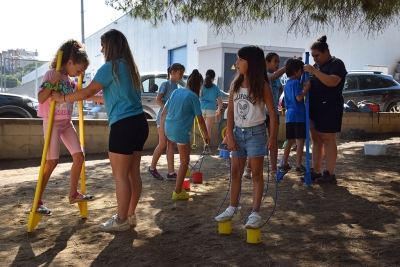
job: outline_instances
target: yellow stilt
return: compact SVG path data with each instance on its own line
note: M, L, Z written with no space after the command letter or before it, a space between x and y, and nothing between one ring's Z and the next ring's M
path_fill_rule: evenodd
M27 230L28 232L32 232L39 222L44 215L36 214L37 206L39 201L39 197L42 185L43 178L44 168L46 161L47 154L50 141L51 134L55 108L55 101L51 101L50 112L48 116L48 124L46 136L43 150L42 155L41 164L39 172L38 180L31 212L30 213L28 221ZM58 71L61 67L62 57L63 53L62 51L58 51L58 55L56 69ZM58 81L55 86L58 91Z
M195 121L194 119L193 126L193 142L191 147L193 150L197 149L196 138L196 132Z
M219 234L231 234L232 230L231 225L231 221L227 221L229 222L219 222L218 225Z
M84 122L83 105L83 101L81 100L82 101L78 101L79 123L79 136L80 142L84 157L85 157L85 152L84 131ZM86 195L86 188L85 163L85 159L82 165L81 176L81 190L82 194ZM88 211L87 206L87 202L82 202L84 203L78 203L82 219L86 219L87 217L87 213ZM83 75L81 74L78 78L78 90L82 89L82 87Z
M256 244L261 242L261 228L257 228L259 229L247 229L247 242L250 243Z

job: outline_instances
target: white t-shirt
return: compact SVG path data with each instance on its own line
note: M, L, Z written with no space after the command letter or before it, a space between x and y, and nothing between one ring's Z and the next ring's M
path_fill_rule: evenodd
M258 104L250 102L248 99L248 89L240 87L239 92L234 94L233 98L234 118L235 126L240 127L252 127L264 123L266 118L265 111L265 105L263 101Z

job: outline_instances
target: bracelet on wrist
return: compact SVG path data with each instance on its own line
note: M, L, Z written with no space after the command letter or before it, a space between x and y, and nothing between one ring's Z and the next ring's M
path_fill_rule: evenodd
M54 84L53 86L50 82L44 82L41 87L47 87L51 90L53 91L58 89L57 88Z

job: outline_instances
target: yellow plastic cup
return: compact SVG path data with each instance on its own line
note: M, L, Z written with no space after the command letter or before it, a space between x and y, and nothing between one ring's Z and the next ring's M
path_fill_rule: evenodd
M219 234L231 234L232 230L231 223L231 221L227 221L229 222L218 222L218 226Z
M247 242L249 243L256 244L261 243L261 228L257 228L259 229L247 229Z

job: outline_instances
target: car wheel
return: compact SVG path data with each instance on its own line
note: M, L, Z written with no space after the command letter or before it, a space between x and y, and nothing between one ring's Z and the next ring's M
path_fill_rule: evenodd
M20 107L16 106L2 106L4 107L0 107L0 117L3 118L32 118L32 115L26 110Z
M394 102L392 103L391 103L388 105L387 112L394 113L399 113L400 111L397 105L398 104Z

